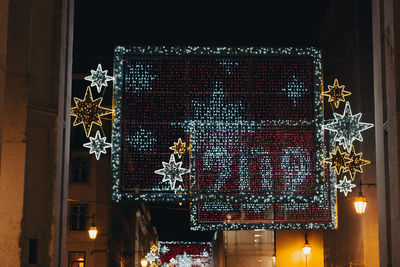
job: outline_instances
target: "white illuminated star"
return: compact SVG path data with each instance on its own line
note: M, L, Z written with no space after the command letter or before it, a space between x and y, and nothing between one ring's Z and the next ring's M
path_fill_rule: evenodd
M164 168L155 171L156 174L162 175L164 176L162 180L162 182L167 182L168 180L171 186L171 189L175 189L176 180L177 181L183 182L182 175L183 175L190 172L189 169L187 169L181 168L182 162L175 163L175 159L174 154L171 154L169 162L162 162L162 164Z
M354 140L364 141L361 135L361 131L363 131L369 128L373 127L373 124L360 122L360 117L361 119L362 114L360 113L353 115L351 109L349 102L346 103L343 115L337 114L339 113L334 113L335 121L324 126L324 128L331 131L335 133L334 140L339 142L339 144L346 148L349 153Z
M91 81L91 85L89 86L93 87L96 86L97 88L98 93L100 93L103 85L104 86L106 87L108 86L107 81L112 81L114 78L112 76L108 76L107 73L109 71L105 70L103 72L101 64L98 64L98 66L96 70L91 70L91 76L88 76L83 79L90 81Z
M145 257L149 262L151 264L157 260L158 258L156 254L152 251L150 251Z
M160 249L160 253L163 254L165 254L169 252L169 248L167 246L163 245Z
M345 175L342 180L340 180L338 185L336 185L336 188L340 189L340 192L343 192L346 197L347 197L348 192L352 192L352 188L356 187L357 186L353 184L352 185L351 180L347 180L347 178Z
M83 146L90 149L89 154L91 154L95 153L96 159L99 160L101 153L107 154L106 153L106 148L110 148L111 146L111 144L106 142L106 137L101 137L100 133L101 132L97 131L95 137L96 138L90 137L89 136L90 142L83 144Z

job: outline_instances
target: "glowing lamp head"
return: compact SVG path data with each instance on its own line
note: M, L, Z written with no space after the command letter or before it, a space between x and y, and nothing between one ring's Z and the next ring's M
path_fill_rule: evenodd
M303 251L304 255L308 255L311 254L311 247L309 243L307 242L306 242L303 247Z
M365 213L366 208L367 204L367 200L366 200L365 196L361 195L363 194L361 192L360 195L356 197L355 202L354 200L354 204L356 212L356 213L361 215Z
M148 262L146 258L142 258L140 262L140 263L142 267L146 267L148 264Z
M84 267L84 258L81 257L77 259L79 263L78 262L78 267Z
M98 231L96 226L93 224L89 229L88 231L90 239L94 240L95 239L96 239Z

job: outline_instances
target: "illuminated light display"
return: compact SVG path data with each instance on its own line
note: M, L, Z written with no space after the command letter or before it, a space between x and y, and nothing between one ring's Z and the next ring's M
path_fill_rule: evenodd
M124 199L141 199L147 201L199 201L207 199L214 201L234 201L239 198L270 203L279 202L300 202L319 201L323 196L324 179L322 162L323 130L322 102L320 88L321 67L319 50L311 48L302 49L292 48L217 48L193 47L176 48L160 47L135 47L131 48L117 47L115 53L114 75L115 79L115 115L113 123L113 199L117 201ZM154 174L154 170L159 170L158 164L165 159L168 149L179 138L190 143L191 149L182 162L182 167L190 169L190 175L181 184L191 194L175 194L174 189ZM151 151L137 151L141 144L139 129L144 129L151 133Z
M328 85L328 91L324 91L323 94L323 96L328 96L328 102L333 102L333 103L336 109L337 107L338 109L340 102L346 102L345 99L345 97L351 95L351 93L347 91L344 90L345 86L343 85L340 86L338 80L339 79L335 79L333 85Z
M91 85L89 86L93 87L96 86L98 93L100 93L103 86L107 87L108 86L107 82L110 81L114 80L115 79L111 76L108 76L107 73L109 71L105 70L103 72L101 64L98 64L98 66L96 70L91 70L91 75L84 78L86 80L91 81Z
M144 257L147 259L150 264L157 263L158 257L156 253L152 250L151 249L149 253L146 253L148 254Z
M182 156L186 151L186 142L182 142L182 139L180 138L179 137L178 142L174 142L174 146L171 146L169 149L174 151L174 154L177 154L180 159Z
M192 215L201 223L214 214L216 223L224 223L228 213L232 214L231 229L240 229L240 225L234 223L242 214L254 225L265 222L265 228L297 228L301 227L322 228L335 228L335 201L331 201L336 195L334 177L323 166L324 135L321 90L321 56L317 49L277 48L137 47L130 48L117 47L115 51L114 75L115 79L115 111L112 140L113 195L114 201L127 200L193 202L194 211ZM186 141L190 148L182 159L180 167L191 171L181 181L177 179L166 180L167 163L165 159L171 146L179 138ZM148 149L139 149L142 143L148 144ZM139 129L144 129L149 134L141 135ZM161 161L164 168L159 170ZM277 226L271 226L275 221Z
M336 150L332 153L330 153L330 158L325 159L325 163L326 162L330 164L330 168L334 170L337 175L341 174L342 170L345 172L348 170L348 165L351 161L352 160L348 158L348 154L345 152L341 152L340 147L338 146L334 149Z
M161 266L170 266L167 264L172 264L176 266L189 267L212 267L212 262L211 243L207 242L191 242L169 241L159 241L160 252L159 257L161 262ZM161 248L165 247L162 251L161 249Z
M95 156L97 160L99 160L101 153L106 154L106 148L110 148L111 146L111 144L106 142L106 137L101 137L101 135L99 131L97 131L95 137L96 138L90 137L89 136L90 142L83 144L83 147L89 148L89 154L91 154L95 153Z
M142 64L138 62L129 70L129 75L130 79L129 80L130 86L135 93L144 93L152 90L152 86L151 85L153 80L157 79L157 75L151 73L150 70L150 65L144 64Z
M352 146L350 151L351 152L347 154L347 158L349 158L349 162L346 163L346 167L352 181L353 180L354 181L355 176L357 172L362 173L363 173L363 171L362 166L367 165L371 163L369 160L362 159L362 152L356 154L355 151L354 146Z
M338 182L340 183L335 186L341 191L339 192L343 192L346 197L350 191L351 192L352 192L352 188L356 187L356 185L351 183L351 180L348 180L346 176L344 176L342 180L341 180Z
M141 127L139 127L127 138L126 142L129 143L130 147L131 147L133 152L140 153L151 153L157 140L154 138L152 132Z
M190 172L188 169L181 168L182 162L175 163L175 158L173 153L172 155L171 153L169 162L162 162L163 168L155 171L156 174L163 175L162 183L163 182L169 182L172 189L175 189L176 182L178 181L183 182L183 180L182 175L186 174Z
M353 115L351 110L350 103L346 102L345 108L342 116L338 113L334 113L335 118L333 122L324 125L324 128L331 131L335 133L334 140L338 142L349 152L354 140L363 141L361 134L361 132L374 126L373 124L360 122L362 114L360 113Z
M82 124L84 128L86 136L89 137L93 124L97 125L102 126L101 117L109 114L114 113L112 109L105 108L100 106L103 98L98 98L93 101L92 93L90 88L88 86L85 94L84 99L80 99L74 96L74 101L76 105L75 107L71 108L71 115L76 117L73 123L73 126L78 126L76 125Z

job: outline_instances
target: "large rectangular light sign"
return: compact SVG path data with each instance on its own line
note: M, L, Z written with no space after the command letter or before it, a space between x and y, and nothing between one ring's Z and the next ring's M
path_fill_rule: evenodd
M317 203L326 199L326 179L323 168L323 121L321 91L321 65L320 52L313 48L255 48L159 47L117 47L115 51L115 115L113 124L112 151L113 177L113 200L177 201L188 200L192 201L258 203ZM185 144L186 151L181 158L170 149L180 138Z

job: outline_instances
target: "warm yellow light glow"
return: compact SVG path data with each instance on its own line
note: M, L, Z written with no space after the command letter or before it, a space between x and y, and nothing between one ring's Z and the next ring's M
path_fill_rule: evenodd
M367 204L367 201L365 197L361 194L358 196L357 196L354 202L354 206L355 206L356 213L361 215L365 213L366 208Z
M174 142L174 146L168 148L174 151L174 154L178 154L178 156L180 159L185 152L186 150L186 142L182 142L182 139L180 138L179 137L178 142Z
M142 267L146 267L148 264L148 262L146 258L142 258L140 262Z
M328 91L324 91L323 94L323 96L327 96L329 97L328 102L332 102L337 109L340 103L341 102L345 102L345 97L352 94L349 92L344 90L345 86L343 85L339 85L338 79L335 79L333 85L328 85Z
M307 243L309 242L305 243L303 247L303 251L304 255L308 255L311 254L311 247L309 243Z
M90 86L88 86L83 100L76 97L74 97L74 101L76 106L71 108L71 115L76 117L73 123L73 126L78 126L76 125L82 124L84 128L86 136L89 137L93 124L97 125L102 126L102 122L100 117L113 113L113 110L106 108L102 107L101 103L103 99L102 97L93 100L92 94Z
M81 257L77 259L79 261L78 266L80 267L84 267L84 258Z
M92 225L89 229L88 231L90 239L95 240L93 239L97 239L96 238L98 231L96 227L97 226Z

